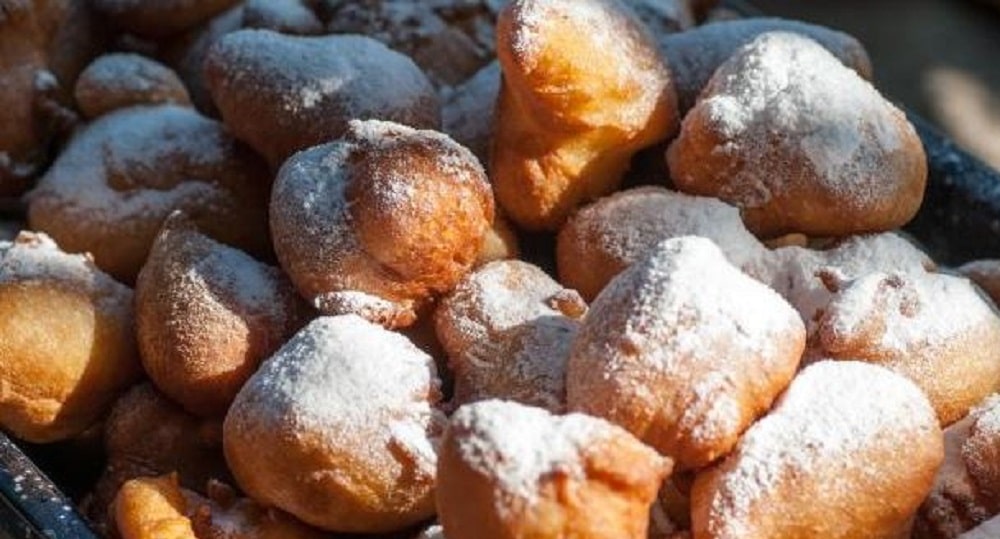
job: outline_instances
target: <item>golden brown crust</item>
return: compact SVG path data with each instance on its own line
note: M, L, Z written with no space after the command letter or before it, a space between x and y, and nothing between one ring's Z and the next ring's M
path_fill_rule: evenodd
M74 94L78 108L89 120L116 109L139 105L153 105L163 103L172 103L182 105L190 105L190 98L183 84L174 72L164 65L139 55L133 54L116 53L103 55L90 64L80 75L76 82Z
M419 131L385 121L352 122L345 139L297 154L282 169L275 184L271 204L271 228L279 261L302 295L327 314L355 313L392 328L413 324L418 312L436 296L450 290L476 261L494 217L492 195L483 170L472 154L445 136L431 131Z
M30 227L49 233L69 252L92 252L97 265L123 282L133 283L164 219L174 210L184 210L207 234L263 257L270 251L266 225L267 171L262 162L229 135L223 126L187 108L168 105L124 109L101 117L73 138L30 196L28 212Z
M594 301L571 351L567 374L567 396L570 409L609 419L676 461L679 470L700 468L727 454L747 427L763 414L795 375L805 343L805 330L798 313L771 289L745 275L726 261L720 250L705 238L685 237L662 241L647 258L620 274Z
M307 311L290 282L278 269L258 262L242 252L218 243L204 235L182 214L176 213L168 217L153 246L136 285L136 329L144 367L157 387L191 412L204 416L221 417L243 384L264 360L301 326Z
M913 514L930 489L943 457L942 436L932 409L918 388L906 379L883 368L862 363L825 361L806 368L792 383L770 414L750 427L727 460L697 475L691 496L693 536L700 539L814 538L847 539L901 539L908 536Z
M117 394L139 377L140 372L132 325L132 291L99 271L87 257L65 254L45 235L22 232L13 243L0 242L0 331L5 336L0 341L0 424L17 437L34 442L49 442L69 438L91 426L110 406Z
M677 128L676 100L667 68L643 24L617 0L548 0L541 2L514 1L503 10L498 21L498 55L504 75L497 108L497 122L490 169L499 203L515 223L530 230L556 230L579 204L610 193L618 185L634 152L667 138Z
M273 169L277 169L296 152L337 139L344 135L350 120L375 118L420 128L434 129L440 125L440 107L437 95L427 78L409 58L368 37L356 35L290 36L266 30L242 30L220 37L211 48L204 62L205 77L213 99L227 125L236 137L244 141L266 158Z
M448 539L501 539L513 537L556 537L646 539L649 507L663 478L669 474L670 463L627 433L598 419L578 414L556 417L538 409L501 401L487 401L462 407L453 418L443 440L438 469L438 504L440 521ZM521 441L513 444L490 436L501 420L511 431L504 436Z
M118 531L122 539L197 539L191 522L187 515L187 502L179 486L175 474L156 478L150 477L130 480L123 485L116 496L113 505L113 512Z
M760 237L770 237L798 232L813 236L838 236L895 229L910 221L921 204L927 177L927 162L920 140L904 114L813 40L791 33L766 33L742 48L721 66L696 105L685 118L680 136L671 144L667 154L671 177L679 190L693 194L715 196L741 209L748 228ZM754 78L741 76L748 70L755 70Z

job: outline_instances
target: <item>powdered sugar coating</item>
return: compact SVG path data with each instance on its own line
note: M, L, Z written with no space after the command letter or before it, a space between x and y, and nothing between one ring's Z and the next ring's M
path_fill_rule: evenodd
M435 524L430 526L417 535L414 539L446 539L443 528L440 524Z
M435 314L437 332L456 376L456 402L460 404L493 398L511 400L543 408L560 413L565 407L565 369L570 347L586 309L585 303L575 292L565 289L538 268L522 261L498 261L487 264L465 278L442 302Z
M318 317L297 334L267 361L240 392L227 417L233 428L319 433L331 444L352 446L365 451L384 451L390 443L401 443L423 457L435 454L429 432L440 417L433 407L439 397L439 384L433 360L402 336L382 329L356 316ZM421 427L427 436L410 436L406 429L415 425ZM430 466L418 471L433 474L434 457L428 457Z
M296 151L329 141L342 135L351 119L383 119L420 127L438 127L439 109L436 93L424 75L410 59L367 37L355 35L291 36L266 30L242 30L225 35L214 44L205 61L205 68L213 97L223 117L235 134L263 154L276 167ZM246 118L251 112L256 118Z
M898 126L905 123L903 113L884 100L870 84L842 64L817 42L797 34L773 32L761 36L742 48L718 69L695 110L722 137L713 151L720 155L731 155L740 162L718 194L721 198L743 208L759 208L802 187L797 185L802 179L782 177L779 160L790 158L808 168L809 188L840 201L850 209L867 208L870 203L894 196L898 187L894 178L884 178L880 175L891 155L903 146Z
M725 454L743 429L770 404L792 376L798 364L806 336L798 315L777 293L734 268L710 240L698 237L681 237L660 242L649 256L615 277L593 303L571 353L566 385L569 408L605 417L625 427L685 467L700 467Z
M463 463L482 476L492 478L498 491L495 499L496 509L501 513L517 501L530 504L536 501L540 484L555 473L573 480L581 480L587 478L582 463L582 453L602 440L627 435L624 431L602 420L582 414L553 415L544 410L501 400L489 400L463 406L451 418L448 435Z
M413 511L421 513L403 517L414 521L424 517L421 508L432 493L435 473L437 436L446 418L435 407L440 397L440 384L432 358L415 347L407 338L351 315L316 318L266 361L241 390L228 413L224 426L226 453L238 481L254 498L277 506L309 522L337 516L317 516L315 505L305 506L300 496L311 491L333 497L329 503L355 507L362 484L331 491L324 484L322 476L362 477L374 492L392 493L402 505L396 508L386 501L366 500L366 507L386 507L394 516ZM289 475L282 462L258 463L252 471L232 464L252 458L256 442L311 468L298 470L298 475ZM342 529L355 529L350 522L338 522ZM297 477L310 478L297 486Z
M680 110L687 111L693 107L697 98L718 68L738 50L762 34L773 31L790 32L809 37L822 45L839 59L843 64L856 70L864 78L871 78L871 64L863 47L855 38L841 32L808 23L777 18L750 18L738 20L718 22L703 25L684 32L658 34L660 47L669 62L678 94Z
M967 279L939 273L881 273L877 272L862 277L852 282L825 307L819 330L821 343L848 341L859 336L877 351L880 358L895 358L903 362L927 349L944 349L957 339L985 324L1000 324L995 311L973 287Z
M875 496L891 495L893 501L882 506L879 523L902 525L907 517L902 508L920 503L924 492L894 492L901 484L912 485L915 477L932 475L943 453L935 414L919 389L906 379L880 367L856 362L820 362L806 368L799 374L771 412L748 429L734 451L714 472L709 483L695 485L695 496L703 496L704 508L694 512L694 533L707 533L714 537L761 537L809 524L811 518L832 518L838 522L815 522L816 530L822 537L834 530L846 537L855 525L853 506ZM873 509L886 499L871 500ZM911 448L902 454L899 448Z
M776 249L768 258L767 264L752 271L754 276L780 293L798 310L811 333L818 315L834 295L824 281L824 274L834 275L840 282L848 282L872 273L880 272L925 273L934 268L934 263L926 254L905 238L895 233L855 236L846 239L827 250L823 251L793 246Z
M114 317L131 318L132 302L132 289L116 281L96 267L91 256L65 253L48 235L21 230L13 241L0 241L0 287L25 283L37 283L80 291L94 298L98 306Z

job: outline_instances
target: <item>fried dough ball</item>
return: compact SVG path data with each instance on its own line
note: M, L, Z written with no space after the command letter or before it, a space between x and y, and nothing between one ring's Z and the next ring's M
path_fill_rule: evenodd
M92 119L114 110L131 106L170 103L189 106L191 102L186 89L175 73L167 67L155 61L136 54L115 53L99 57L84 70L77 80L74 93L78 107L87 118Z
M640 187L611 195L581 209L563 227L558 236L556 251L560 282L579 291L584 298L591 300L620 272L648 255L654 246L665 239L690 235L703 236L714 241L733 265L740 267L759 264L766 251L757 239L747 231L736 208L711 198L691 196L657 187Z
M13 242L0 241L0 336L0 427L27 442L42 443L68 439L83 432L102 416L120 392L136 380L141 373L133 332L132 290L100 271L87 256L65 254L47 235L21 232Z
M569 409L605 418L621 426L675 461L678 470L698 469L729 453L743 431L767 409L796 373L805 343L805 330L797 312L772 290L742 273L727 261L721 251L708 239L689 236L664 241L653 248L651 254L616 277L593 302L570 352L566 383Z
M919 389L907 379L880 367L861 362L821 362L808 367L800 373L768 415L750 427L727 460L697 476L692 491L693 536L697 539L815 538L844 539L898 538L906 535L913 514L929 491L943 458L943 437L931 406Z
M140 0L91 0L92 5L100 12L109 18L123 30L145 37L154 38L161 38L177 34L195 27L236 4L239 0Z
M437 507L444 534L450 539L498 539L516 537L549 537L646 539L649 508L663 479L671 472L671 462L637 440L627 432L602 420L581 414L554 416L544 410L506 401L491 400L462 406L451 419L443 441L438 467Z
M317 318L298 333L260 368L237 395L224 423L224 447L227 460L240 487L257 501L286 511L306 522L331 531L369 533L398 530L417 523L434 515L436 450L434 445L445 418L435 407L440 398L439 383L433 360L404 337L352 315Z
M438 128L440 121L439 103L435 91L419 68L407 57L370 38L358 35L309 37L289 36L266 30L243 30L222 36L210 49L204 65L208 87L225 123L235 135L263 155L275 170L295 152L344 136L349 120L370 118L397 122L417 128Z
M271 204L271 229L278 258L301 294L326 314L355 313L391 328L412 325L419 311L437 295L450 291L475 263L494 218L492 195L483 169L472 154L442 134L379 121L351 121L344 138L297 154L281 168L273 189Z
M202 234L180 213L169 216L156 240L136 285L136 317L137 337L145 370L159 389L193 413L204 416L223 416L238 391L263 360L271 354L300 327L306 311L293 286L278 269L258 262L243 252L219 243Z
M1000 467L997 460L1000 455L1000 397L992 395L977 406L966 417L950 426L944 431L945 457L944 462L936 477L933 489L922 505L916 522L913 536L917 539L955 539L1000 512Z
M124 282L133 283L165 218L174 210L183 210L205 233L261 256L269 252L266 211L268 181L266 169L257 158L231 138L223 126L189 109L170 105L124 109L102 116L76 135L29 196L28 218L31 228L49 233L69 252L92 252L97 266Z
M996 304L1000 304L1000 260L994 259L987 260L978 260L967 263L957 268L957 271L968 278L985 292L992 300Z
M669 72L650 35L633 13L617 0L514 0L501 13L498 25L498 54L504 77L499 99L490 174L498 201L515 224L530 230L557 230L578 205L612 192L619 184L633 154L675 133L678 121L675 96Z
M668 60L677 93L679 108L682 114L687 113L695 104L699 95L708 84L716 70L741 48L765 33L778 31L798 34L814 40L863 78L872 80L872 65L863 45L850 35L818 25L777 18L751 18L734 21L726 21L707 24L681 33L658 34L661 51Z
M911 379L925 392L944 426L965 416L971 407L1000 388L1000 317L991 303L980 295L967 279L935 273L875 273L850 282L836 283L840 291L827 305L810 344L815 354L832 359L855 359L879 364Z
M263 508L251 500L238 498L232 490L220 484L210 484L208 499L180 487L174 475L134 479L124 484L115 500L114 509L117 528L123 539L320 539L328 536L276 510Z
M449 365L455 376L455 406L495 398L514 401L559 413L565 410L565 385L566 363L571 345L587 307L576 291L564 288L538 268L525 262L511 260L490 263L467 276L439 305L435 314L437 334L449 357Z
M33 179L48 164L50 148L58 137L71 131L77 119L71 108L72 88L77 75L104 44L104 32L93 16L86 0L6 0L0 3L0 107L4 112L0 127L0 197L19 195L29 187Z
M695 108L685 117L679 137L671 144L667 155L672 179L679 191L719 198L740 208L748 228L760 237L770 237L796 232L817 236L835 236L891 230L909 222L921 205L927 177L927 165L922 143L905 115L815 41L790 32L766 33L740 49L718 69Z

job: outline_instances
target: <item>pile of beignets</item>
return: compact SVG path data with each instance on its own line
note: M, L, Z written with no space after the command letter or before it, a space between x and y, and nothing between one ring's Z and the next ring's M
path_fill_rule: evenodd
M55 443L103 434L104 470L79 507L99 534L126 539L275 539L370 536L415 539L535 539L996 538L1000 505L1000 260L979 260L949 271L899 229L914 217L923 202L928 170L923 145L903 112L871 86L872 67L861 43L839 31L781 19L743 19L704 0L652 0L147 0L0 1L0 194L19 195L24 212L0 215L0 428L27 443ZM75 49L70 63L65 41L100 45Z

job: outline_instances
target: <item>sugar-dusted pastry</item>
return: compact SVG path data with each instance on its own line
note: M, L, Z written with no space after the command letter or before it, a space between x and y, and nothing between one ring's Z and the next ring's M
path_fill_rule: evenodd
M181 105L190 105L190 99L186 89L176 74L169 68L153 60L136 54L113 53L101 56L88 66L80 75L75 85L74 94L78 108L87 118L92 119L114 110L131 106L170 103Z
M203 68L204 61L213 45L223 36L244 28L244 3L240 3L217 15L195 29L184 33L164 43L158 54L178 75L186 87L195 106L204 113L218 117L218 111L212 99Z
M810 344L813 354L833 359L863 360L884 366L911 379L925 392L944 426L964 417L972 406L1000 389L1000 318L991 302L983 297L967 279L940 273L912 273L876 273L851 281L831 283L840 290L825 307Z
M557 258L560 282L577 290L587 299L592 299L620 272L648 255L656 244L666 239L690 235L706 237L716 243L732 264L738 267L750 266L759 263L766 251L757 239L747 231L736 208L712 198L691 196L657 187L640 187L611 195L581 209L563 227L558 235Z
M437 507L444 534L450 539L504 539L514 537L570 537L582 539L646 539L649 510L661 482L671 471L671 462L640 442L627 432L602 420L581 414L555 416L544 410L507 401L491 400L463 406L452 417L443 441L438 467Z
M490 173L499 202L515 224L532 230L557 230L577 206L615 190L635 152L669 137L677 128L676 98L668 69L647 29L620 0L514 0L501 13L498 24L498 55L504 75L498 104Z
M823 361L803 369L769 414L748 429L731 455L716 466L698 474L692 492L693 538L698 539L748 539L781 537L787 539L862 539L907 537L911 519L930 489L943 458L942 435L931 405L916 385L884 368L863 363Z
M770 32L745 45L719 67L697 104L685 117L679 137L672 143L667 154L672 181L679 191L717 197L740 208L749 229L759 236L770 237L796 232L814 236L836 236L890 230L902 226L914 216L922 201L927 177L927 165L922 143L905 115L869 84L815 41L791 32Z
M193 413L210 417L222 417L238 391L265 358L269 356L303 324L306 310L290 281L276 268L257 261L238 249L226 246L204 235L179 211L168 217L154 243L136 285L136 329L139 347L146 372L159 389Z
M442 134L379 121L351 121L344 138L297 154L281 168L273 189L270 209L271 229L279 261L301 294L326 314L355 313L391 328L412 325L419 311L436 296L450 291L476 262L494 217L492 194L483 169L470 152Z
M342 137L352 119L376 119L392 121L418 128L437 128L440 123L440 108L437 95L426 77L409 58L368 37L358 35L290 36L267 30L243 30L224 35L212 46L204 63L206 79L213 99L224 121L236 137L244 141L264 156L275 170L293 153Z
M75 136L29 196L28 218L31 228L49 233L68 252L91 252L98 267L124 282L133 283L163 221L173 210L182 210L210 236L260 255L269 252L266 211L269 178L263 162L230 136L224 127L188 108L171 105L123 109L100 117Z
M239 0L201 0L197 1L183 0L90 0L95 9L112 20L117 26L126 31L150 38L161 38L177 34L193 28L235 4Z
M570 347L588 307L575 291L564 288L536 266L520 261L493 261L464 278L451 293L443 298L435 313L437 334L449 357L449 366L455 377L454 405L496 398L544 408L556 413L564 411L566 364Z
M1000 397L992 395L974 408L966 417L944 430L945 450L945 460L935 480L933 489L922 505L914 529L914 539L953 539L978 526L992 516L1000 513L1000 441Z
M861 43L850 35L821 26L798 21L775 18L749 18L738 20L714 22L679 33L658 33L660 48L668 60L678 97L679 110L684 113L690 110L716 70L738 50L763 34L777 31L794 33L813 39L835 56L846 66L852 69L865 79L872 80L872 65L867 53Z
M619 425L676 462L679 470L701 468L728 454L746 428L765 412L794 376L805 344L805 329L796 311L771 289L739 271L709 239L689 236L667 240L655 246L647 257L617 276L594 300L571 351L566 382L569 409L605 418Z
M68 439L91 427L107 410L118 395L142 374L133 333L133 294L131 289L117 282L97 268L88 256L66 254L47 235L21 232L13 242L0 241L0 426L0 428L26 441L41 443Z
M399 530L433 516L437 440L445 418L435 407L441 396L434 361L404 337L353 315L318 318L299 332L260 368L237 395L224 423L224 447L227 460L240 488L259 503L281 509L316 527L339 532L375 533Z

